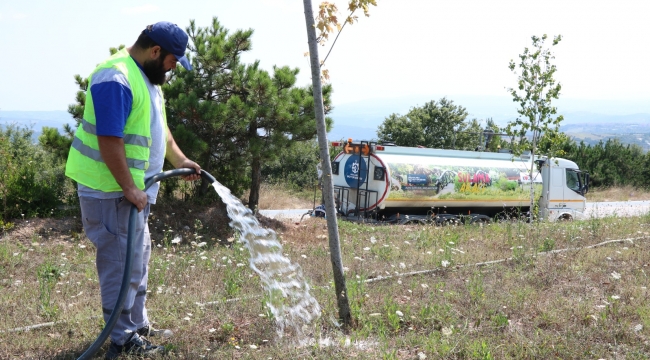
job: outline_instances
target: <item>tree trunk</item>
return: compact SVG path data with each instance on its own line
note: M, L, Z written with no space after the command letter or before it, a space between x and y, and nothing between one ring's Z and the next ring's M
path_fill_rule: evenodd
M251 168L251 184L248 207L253 211L256 212L259 202L259 192L261 184L261 161L259 156L254 156L252 161Z
M351 322L351 316L341 255L336 210L334 200L334 193L332 179L332 172L325 120L320 72L320 67L314 17L311 0L303 0L308 39L315 111L319 147L323 173L323 193L325 202L331 260L333 268L334 281L340 320L346 328Z
M535 166L535 160L536 146L537 140L536 142L537 137L535 131L533 131L533 135L531 153L531 166L529 175L530 179L530 197L529 220L532 225L534 219L534 183L533 174Z

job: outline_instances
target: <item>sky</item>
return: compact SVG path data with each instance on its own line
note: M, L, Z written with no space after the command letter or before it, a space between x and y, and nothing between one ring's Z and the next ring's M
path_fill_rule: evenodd
M531 45L531 35L563 35L563 40L553 50L557 67L556 79L562 84L561 105L576 111L586 111L601 106L606 112L624 114L650 111L650 27L646 21L650 10L650 1L547 0L543 1L503 0L482 1L474 0L439 1L429 0L377 0L379 6L370 8L370 18L359 14L359 22L345 27L326 63L334 90L333 104L347 104L375 99L411 98L419 100L468 96L498 101L508 100L506 88L516 85L516 77L508 68L508 63ZM260 60L262 67L271 70L273 65L297 67L301 69L298 85L307 85L311 82L308 58L303 55L308 51L303 2L299 0L156 0L116 0L111 2L67 0L4 1L0 1L0 46L5 52L0 61L0 110L40 111L65 110L74 100L77 89L73 75L87 76L95 66L109 55L108 48L122 44L130 46L146 25L162 20L171 21L185 28L193 18L200 27L210 26L212 17L217 17L223 26L231 30L253 28L252 51L242 56L245 63ZM342 18L347 15L347 1L329 0L339 6ZM331 40L320 52L321 60L331 44Z

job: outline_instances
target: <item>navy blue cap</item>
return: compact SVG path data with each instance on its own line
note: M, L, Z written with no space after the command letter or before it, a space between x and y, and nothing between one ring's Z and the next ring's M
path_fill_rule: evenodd
M149 37L167 51L173 54L185 69L192 70L192 67L185 56L185 52L188 42L188 35L179 27L175 24L166 21L162 21L153 25L149 25L144 31Z

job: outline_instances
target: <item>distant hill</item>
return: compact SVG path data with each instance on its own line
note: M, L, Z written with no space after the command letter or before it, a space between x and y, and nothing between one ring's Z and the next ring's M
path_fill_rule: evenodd
M635 143L650 151L650 102L636 101L601 101L562 99L556 104L565 118L560 129L579 141L583 140L590 144L611 138L618 138L624 143ZM444 96L420 96L397 97L386 99L372 99L336 105L329 115L334 121L333 129L328 134L328 140L336 140L352 138L356 140L372 140L377 138L377 128L391 114L406 114L411 107L420 106L431 100L438 100ZM492 118L498 125L503 126L517 117L516 107L507 96L446 96L457 104L466 108L470 117L482 120ZM10 123L28 126L34 130L36 139L44 126L54 127L62 130L64 124L76 125L74 119L65 111L0 111L0 126Z
M57 128L61 132L63 129L64 124L76 125L76 121L72 117L67 111L4 111L0 110L0 126L5 126L9 124L15 124L19 126L25 126L30 129L34 130L34 139L37 139L41 133L43 127L52 127Z

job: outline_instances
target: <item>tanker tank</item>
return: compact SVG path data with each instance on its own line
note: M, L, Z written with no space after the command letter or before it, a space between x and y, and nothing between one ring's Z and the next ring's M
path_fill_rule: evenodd
M559 200L565 209L567 201L583 201L588 179L580 175L577 165L569 160L557 159L550 161L542 157L534 159L529 155L515 156L509 153L450 150L377 145L370 142L354 143L350 141L344 144L344 150L336 156L332 163L334 189L339 212L345 216L353 215L402 222L406 218L422 221L456 219L461 215L467 215L474 219L485 221L489 218L518 216L530 210L530 185L532 181L536 199L544 200L542 194L544 188L543 173L538 170L547 166L550 181L551 168L562 169L555 174L556 186L546 190L546 195L551 195L552 199L545 198L545 207L554 207ZM529 172L535 160L534 170L531 179ZM574 210L575 206L569 206L569 211ZM570 189L565 196L564 188Z

